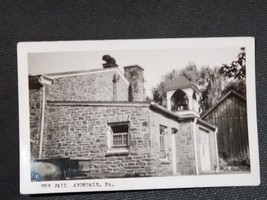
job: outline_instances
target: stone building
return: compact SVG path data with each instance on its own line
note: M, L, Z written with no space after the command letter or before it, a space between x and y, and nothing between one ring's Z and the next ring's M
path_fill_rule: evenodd
M124 67L123 74L116 65L109 65L105 63L102 69L29 76L29 84L31 147L32 158L35 162L40 160L50 162L54 160L67 159L69 173L64 178L77 178L81 176L85 178L132 177L166 176L171 175L195 175L214 172L218 169L218 157L216 136L217 128L199 118L197 101L199 97L199 90L182 76L182 81L166 86L167 100L167 109L153 102L145 101L144 78L144 69L137 65Z

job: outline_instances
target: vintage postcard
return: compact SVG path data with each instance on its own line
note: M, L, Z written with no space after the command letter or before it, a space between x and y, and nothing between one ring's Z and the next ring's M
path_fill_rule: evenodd
M23 42L18 44L18 73L20 140L20 190L22 194L131 190L199 187L246 186L260 185L255 86L255 40L251 37L233 38L163 39L93 41Z

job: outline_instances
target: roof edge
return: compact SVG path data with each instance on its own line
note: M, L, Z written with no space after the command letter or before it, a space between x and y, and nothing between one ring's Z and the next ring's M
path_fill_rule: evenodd
M130 83L129 82L123 74L118 67L114 68L104 68L88 70L78 71L73 71L66 73L68 74L57 73L49 74L31 75L29 75L33 77L36 76L42 76L51 79L65 78L66 77L78 76L90 74L102 73L109 72L117 72L119 75L128 86L129 86Z
M204 118L217 107L229 96L232 94L233 94L245 101L246 101L246 98L243 96L239 94L233 90L230 90L229 92L222 97L219 101L220 102L218 102L213 106L204 114L200 117L203 119Z
M197 118L197 123L199 123L199 124L207 126L215 131L217 128L217 127L211 124L210 124L202 119L201 118Z
M160 111L172 117L177 119L178 121L180 117L175 113L172 112L160 105L159 104L152 101L150 104L151 107Z
M59 106L93 106L91 107L98 106L131 106L148 107L150 106L150 102L145 102L147 101L141 102L136 102L118 101L57 101L47 100L48 105Z

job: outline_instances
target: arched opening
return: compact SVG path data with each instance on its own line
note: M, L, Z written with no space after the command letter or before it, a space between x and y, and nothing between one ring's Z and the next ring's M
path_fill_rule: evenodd
M187 95L184 91L180 90L178 90L172 95L171 100L171 110L174 111L189 110L188 96Z

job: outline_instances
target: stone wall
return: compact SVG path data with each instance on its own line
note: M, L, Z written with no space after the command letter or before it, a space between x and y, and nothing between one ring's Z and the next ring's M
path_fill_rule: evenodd
M30 89L29 92L29 97L30 117L30 129L31 149L31 153L33 158L38 158L39 144L40 135L39 137L40 131L41 120L42 100L42 88L37 88L39 89Z
M179 129L177 134L176 135L176 143L177 151L176 155L177 159L177 169L179 169L182 175L191 175L196 173L195 167L196 169L195 160L194 150L193 133L193 119L184 119L186 120L179 121Z
M47 122L46 129L44 133L44 139L43 158L68 157L75 159L86 160L80 162L80 168L91 177L118 177L141 176L151 176L150 142L149 119L149 112L148 105L144 106L111 106L102 107L66 105L57 106L50 102L47 108ZM128 152L124 153L108 152L108 123L115 122L125 121L129 121L130 146Z
M118 76L117 72L113 71L107 72L102 72L91 74L79 75L54 79L54 83L48 87L47 99L51 100L80 101L114 101L113 86L113 81L114 75ZM121 77L116 84L117 84L117 101L128 101L128 86Z
M197 148L197 154L198 168L198 172L200 173L202 172L201 163L201 158L200 151L204 151L200 148L202 148L201 146L202 140L202 136L203 135L199 134L199 125L196 125L196 135L195 133L196 141L196 147L194 148Z
M119 78L118 82L116 83L117 85L117 101L129 101L129 86L127 85L126 84L122 79L123 78Z
M173 170L172 166L173 162L172 157L172 147L171 143L172 133L171 129L175 127L178 131L179 130L179 126L177 121L174 119L167 116L165 116L155 110L151 110L150 113L150 121L151 143L151 155L152 171L152 175L155 176L173 175ZM161 159L160 156L160 125L167 127L167 159ZM181 173L181 168L178 168L176 173L179 174Z

